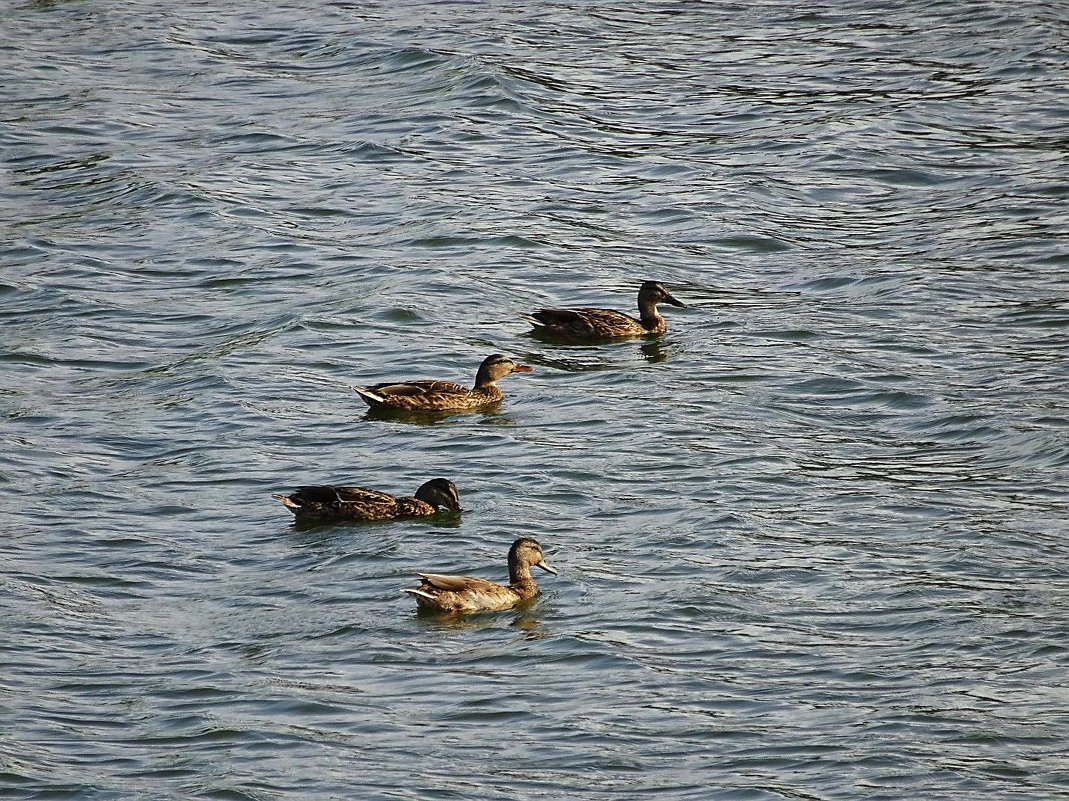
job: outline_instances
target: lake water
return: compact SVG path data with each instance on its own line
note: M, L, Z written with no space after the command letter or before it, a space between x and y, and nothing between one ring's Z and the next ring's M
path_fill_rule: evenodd
M0 2L0 409L0 494L5 512L0 567L0 797L16 799L753 799L1049 799L1069 796L1069 171L1069 6L1059 2L260 3L38 2ZM401 590L419 569L503 578L509 542L535 535L558 570L532 609L456 619L420 616ZM351 483L407 494L435 475L455 480L467 511L457 520L298 527L271 495L308 483ZM435 419L370 419L350 385L424 376L470 381L481 358L500 351L537 368L505 380L499 409ZM689 308L664 308L670 331L659 339L575 347L534 340L518 314L547 305L633 307L640 280L662 279Z

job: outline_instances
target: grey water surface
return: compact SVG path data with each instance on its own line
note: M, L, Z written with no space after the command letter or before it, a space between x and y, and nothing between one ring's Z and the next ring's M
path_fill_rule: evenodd
M16 799L1035 799L1069 798L1069 6L1061 2L739 2L247 3L0 1L0 499L0 797ZM560 576L539 575L543 594L530 609L455 619L420 616L401 590L419 569L505 578L505 550L518 535L537 536ZM351 483L407 494L435 475L455 480L467 510L459 519L300 527L270 495L309 483ZM482 357L501 351L537 369L505 379L498 409L433 418L371 419L349 386L402 377L470 381ZM659 338L582 347L532 339L520 313L548 305L633 308L639 281L662 279L689 308L664 308L670 331Z

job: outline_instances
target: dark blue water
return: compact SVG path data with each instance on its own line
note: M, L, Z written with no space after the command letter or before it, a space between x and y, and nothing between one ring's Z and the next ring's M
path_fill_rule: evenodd
M1068 9L1057 2L513 4L105 4L99 2L0 3L0 499L0 797L19 799L941 799L1046 800L1069 795L1069 530ZM400 591L420 569L504 578L507 545L521 534L538 537L558 570L532 609L449 620L421 617ZM298 527L270 495L310 482L354 483L404 494L439 474L457 482L466 512L460 519ZM506 380L500 409L433 419L371 419L349 385L416 376L470 381L481 358L500 351L537 368ZM573 347L531 339L519 314L546 305L632 307L640 280L665 280L688 309L665 308L670 331L657 340Z

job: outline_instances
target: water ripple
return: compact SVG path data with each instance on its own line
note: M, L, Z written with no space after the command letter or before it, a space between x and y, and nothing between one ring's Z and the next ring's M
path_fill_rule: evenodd
M902 9L873 1L799 10L797 4L495 5L113 7L34 1L9 8L0 36L5 172L0 178L2 284L0 481L9 500L1 585L2 793L13 798L521 798L655 795L667 799L906 797L1047 799L1064 793L1067 470L1065 215L1063 8L1044 2ZM504 552L518 534L538 536L559 571L530 608L463 619L419 617L401 591L421 569L505 578ZM457 482L467 511L457 520L298 526L269 495L304 483L351 482L405 493L436 474ZM502 351L537 367L503 382L504 403L483 413L381 419L366 412L350 385L418 374L470 381L480 359ZM532 338L519 314L544 306L605 306L633 312L639 280L664 279L689 308L666 310L666 336L595 347Z

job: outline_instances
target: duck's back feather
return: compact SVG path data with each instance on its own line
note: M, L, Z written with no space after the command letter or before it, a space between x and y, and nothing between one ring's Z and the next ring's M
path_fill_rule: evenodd
M599 337L611 337L632 334L642 334L647 332L640 322L631 316L614 310L595 308L583 308L569 309L556 308L539 310L527 318L548 332L576 336Z
M373 503L392 504L397 502L396 497L384 492L358 487L322 486L324 487L298 487L298 493L318 493L323 490L322 495L332 494L338 501L352 503Z
M414 411L458 410L471 409L497 402L502 398L501 390L495 385L473 389L453 382L430 380L420 380L409 382L377 385L370 387L352 387L371 408L387 408Z
M436 574L429 574L419 573L418 575L423 582L435 589L448 592L483 591L501 589L502 585L483 578L467 576Z
M468 393L469 388L454 382L428 379L393 383L385 383L362 388L381 396L412 396L442 393Z
M519 592L510 585L504 585L479 577L435 574L418 574L421 580L418 588L406 588L402 591L412 596L420 608L429 611L453 613L462 613L508 609L520 601L535 594L537 589L532 587L530 592Z
M416 498L394 496L387 493L360 487L348 487L327 485L302 486L289 496L277 495L273 496L297 515L307 519L322 519L385 520L403 517L423 516L435 513L434 507Z

